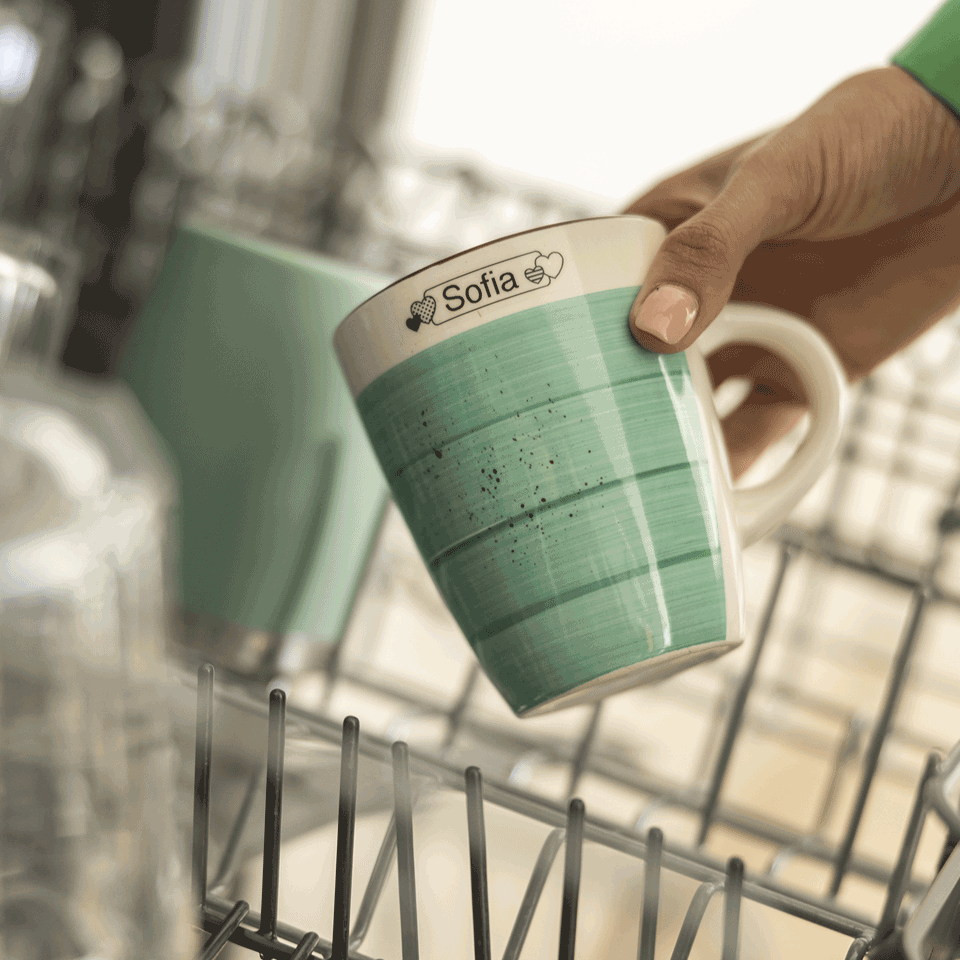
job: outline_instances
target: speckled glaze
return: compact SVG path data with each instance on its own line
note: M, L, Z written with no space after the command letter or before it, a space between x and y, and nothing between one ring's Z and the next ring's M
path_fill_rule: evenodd
M639 349L624 322L638 286L580 296L511 314L448 339L390 369L361 392L357 405L395 497L443 597L484 667L515 712L524 713L606 675L674 651L727 639L727 620L717 519L707 449L685 355L659 356Z
M741 548L770 532L814 483L839 442L845 385L843 372L826 342L808 323L761 305L729 304L686 353L666 357L643 350L628 332L628 312L666 230L655 220L623 215L554 225L478 246L402 279L359 306L336 328L336 353L387 480L439 589L489 676L516 713L528 716L598 699L720 655L741 643L745 632ZM751 343L778 354L795 369L810 400L810 430L780 473L751 489L734 489L704 357L728 343Z

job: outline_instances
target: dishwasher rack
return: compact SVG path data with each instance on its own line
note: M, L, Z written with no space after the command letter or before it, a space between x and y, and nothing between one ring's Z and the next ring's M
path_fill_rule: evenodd
M960 768L960 752L955 751L945 766L932 754L922 777L894 870L890 873L884 910L876 922L799 895L763 877L745 879L743 861L733 856L724 868L707 857L665 847L663 831L653 826L643 838L599 820L586 820L584 801L572 798L566 812L500 785L484 788L480 769L470 766L463 774L434 760L413 756L413 771L465 791L469 834L475 957L491 957L484 807L485 799L553 826L534 868L503 957L518 959L547 877L561 846L565 847L559 957L572 960L575 953L582 845L586 838L643 859L646 863L637 960L654 960L661 867L665 865L700 882L671 956L677 960L687 959L712 896L722 891L724 902L723 960L737 960L740 906L743 896L853 938L846 960L862 959L873 944L895 942L898 917L924 818L931 808L952 828L943 856L944 863L960 837L960 819L945 795L944 785ZM198 702L196 774L192 863L192 904L199 912L201 929L209 935L199 957L214 960L229 941L265 956L305 960L309 957L369 960L360 950L366 928L382 894L394 855L397 860L402 931L401 957L418 958L417 904L413 846L411 759L407 745L399 741L390 746L374 737L363 743L363 753L393 767L396 811L384 836L379 855L351 931L353 835L356 812L358 756L361 750L358 719L350 716L343 722L336 875L335 923L332 941L279 922L278 904L286 698L281 689L270 695L263 852L264 862L260 913L252 912L248 901L230 902L221 895L250 806L244 803L210 890L207 881L213 698L213 668L201 668ZM294 720L315 736L330 740L335 734L330 722L294 711ZM850 865L849 854L835 863L837 885Z
M507 718L485 701L477 665L466 667L455 690L422 689L371 662L363 640L347 638L318 673L319 695L305 698L290 681L265 694L227 683L215 689L212 666L199 667L192 832L192 904L205 940L198 956L212 960L231 945L266 957L364 959L365 940L396 863L400 937L390 960L420 956L413 814L438 791L465 794L474 956L491 957L490 910L503 907L488 891L486 819L498 808L540 825L545 834L513 913L503 958L519 958L563 848L559 957L575 957L585 843L605 848L641 863L631 953L642 960L689 958L711 903L722 903L722 932L715 956L730 960L741 956L741 913L748 902L842 936L846 958L908 956L903 943L922 944L923 960L960 956L960 871L958 793L960 782L960 667L960 602L960 333L951 320L865 381L854 395L847 437L837 462L796 516L762 547L765 590L753 593L752 638L742 651L677 680L677 686L621 696L692 703L706 730L690 776L681 779L636 759L622 730L605 732L612 701L581 709L575 733ZM291 738L328 749L339 765L333 928L329 939L281 920L279 893L285 746ZM749 809L737 780L737 758L751 737L777 752L814 750L823 771L819 793L802 806L816 813L804 828ZM266 759L252 765L241 801L224 822L212 877L211 811L221 806L213 780L215 705L266 724ZM392 787L387 822L358 907L352 909L359 764L371 764ZM256 798L264 796L260 913L235 892ZM905 817L880 829L890 839L884 856L860 842L881 782L909 794ZM663 878L669 871L694 883L672 942L657 937ZM888 593L873 622L855 601L847 618L836 615L831 592L843 579ZM864 708L841 700L826 680L841 661L875 677L876 697L863 687ZM379 731L361 734L356 715L341 721L344 688L388 703ZM589 794L600 780L639 803L627 819L593 811ZM363 590L375 595L386 569L409 570L408 558L386 557L382 543ZM876 910L843 898L849 887L871 889ZM801 860L817 877L818 890L788 874ZM765 868L746 867L736 843L767 859ZM868 646L877 629L894 638L887 648ZM656 820L680 817L679 840ZM492 757L494 772L483 777L475 758ZM352 636L370 633L370 619L359 618ZM550 790L536 789L546 770L552 778Z

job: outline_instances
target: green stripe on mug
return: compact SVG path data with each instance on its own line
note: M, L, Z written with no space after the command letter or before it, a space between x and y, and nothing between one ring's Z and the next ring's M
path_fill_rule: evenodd
M373 448L435 583L489 677L515 712L527 716L598 699L716 657L742 643L745 630L740 548L769 532L813 484L837 446L842 422L845 376L827 344L809 324L763 306L730 303L687 352L669 355L647 352L630 335L627 314L666 230L658 222L624 215L559 224L504 238L439 262L392 285L360 306L338 328L334 342ZM731 343L754 344L781 356L796 370L810 400L810 430L782 471L754 489L734 489L704 355Z
M490 659L508 634L519 667L498 683L506 699L524 711L540 704L532 678L546 659L565 685L586 683L643 658L726 637L727 621L718 528L705 443L686 356L658 356L638 349L623 320L639 288L627 287L528 308L459 334L398 364L369 385L358 397L358 406L400 508L454 617L482 659ZM619 653L614 659L582 657L583 645L600 648L607 638L584 627L606 622L594 608L613 603L619 608ZM698 598L679 617L684 592ZM662 574L672 566L683 567L683 577Z

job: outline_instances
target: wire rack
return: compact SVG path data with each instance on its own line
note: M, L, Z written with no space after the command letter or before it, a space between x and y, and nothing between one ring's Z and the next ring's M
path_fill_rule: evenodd
M193 791L192 894L205 959L248 951L275 958L505 957L715 958L960 956L957 913L960 755L960 435L960 340L957 323L947 322L857 388L842 454L778 534L746 553L750 641L733 655L655 686L537 720L516 721L500 702L455 631L396 514L388 514L345 639L319 671L261 689L215 679L209 665L182 686L197 702L194 770L184 772L184 791Z

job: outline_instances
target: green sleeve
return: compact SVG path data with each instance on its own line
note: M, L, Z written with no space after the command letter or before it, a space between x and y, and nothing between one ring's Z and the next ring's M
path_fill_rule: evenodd
M892 62L909 73L956 114L960 118L960 0L947 0L928 23L900 50L892 57Z

